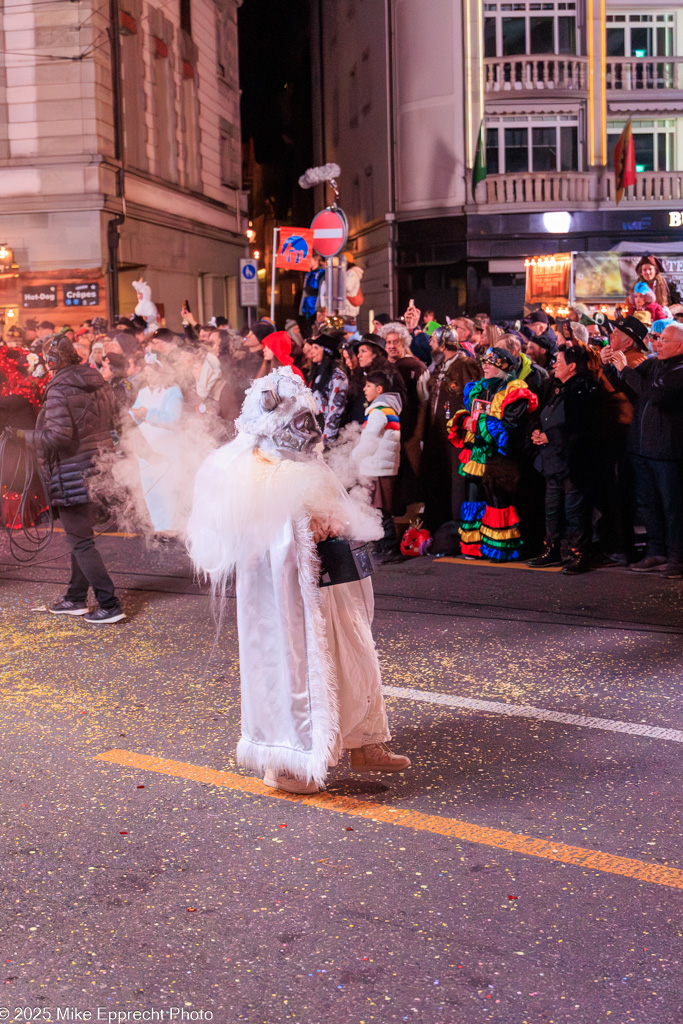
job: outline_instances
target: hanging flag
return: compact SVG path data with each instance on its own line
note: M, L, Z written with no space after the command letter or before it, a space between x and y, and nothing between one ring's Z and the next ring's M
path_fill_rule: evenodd
M275 265L277 269L309 271L311 267L311 261L313 253L313 231L309 228L290 228L280 227L279 242Z
M635 150L632 132L631 118L629 120L616 145L614 152L614 157L616 192L616 204L620 202L623 197L624 190L630 185L636 185L636 173Z
M477 186L481 181L485 180L487 175L486 162L486 153L484 143L484 122L482 118L476 149L472 174L472 198L476 199L476 190Z

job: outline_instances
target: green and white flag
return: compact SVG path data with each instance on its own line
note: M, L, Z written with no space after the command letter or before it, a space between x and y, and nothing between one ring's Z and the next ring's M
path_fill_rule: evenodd
M485 180L487 175L486 162L486 153L484 143L484 122L482 118L476 149L472 174L472 197L476 200L476 190L477 186L481 181Z

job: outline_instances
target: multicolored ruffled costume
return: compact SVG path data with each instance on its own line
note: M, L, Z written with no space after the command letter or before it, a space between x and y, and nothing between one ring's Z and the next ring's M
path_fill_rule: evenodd
M497 495L495 483L489 484L486 478L487 465L496 457L511 458L511 436L521 416L534 411L538 405L538 398L521 380L513 379L489 378L470 383L464 389L465 409L459 411L449 422L449 440L459 452L460 474L480 483L486 500L464 502L461 511L462 526L459 530L462 554L502 561L519 559L521 545L520 518L516 508L509 500L509 491L505 491L506 505L501 502L502 495ZM478 415L472 431L466 425L476 398L490 403L489 410Z

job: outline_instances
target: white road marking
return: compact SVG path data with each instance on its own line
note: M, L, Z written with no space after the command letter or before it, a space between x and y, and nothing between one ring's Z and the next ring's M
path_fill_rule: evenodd
M458 707L495 714L533 719L640 736L683 743L683 731L644 724L565 713L524 705L518 705L430 692L412 688L383 685L385 695L450 707Z

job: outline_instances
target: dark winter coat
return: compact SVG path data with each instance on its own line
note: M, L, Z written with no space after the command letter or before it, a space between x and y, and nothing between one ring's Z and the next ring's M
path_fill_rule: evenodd
M564 382L555 379L549 399L541 413L541 428L548 438L548 444L541 447L535 461L535 467L547 478L562 480L568 478L576 488L584 489L591 481L592 460L591 453L595 453L598 421L598 405L601 395L601 387L589 377L575 376Z
M403 407L400 419L401 427L401 438L404 443L414 436L418 421L419 411L418 382L426 371L427 367L421 360L412 355L399 358L393 365L401 375L406 392L406 397L403 403Z
M633 402L634 410L628 441L628 453L656 460L683 460L683 355L664 360L649 358L634 368L625 368L619 375L612 365L605 366L605 374L614 385L625 390Z
M428 430L429 434L437 434L445 440L448 434L447 423L453 414L464 407L464 389L467 384L481 378L481 368L478 361L469 357L462 351L447 350L445 358L430 375L427 386L429 409Z
M97 371L88 366L78 364L65 367L59 370L46 389L44 403L33 431L26 431L26 441L37 449L48 483L49 498L52 504L69 506L88 503L90 499L86 479L92 470L99 449L113 446L112 432L114 428L116 416L113 392Z

